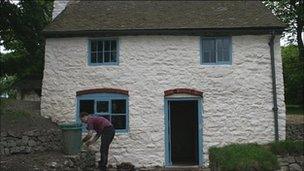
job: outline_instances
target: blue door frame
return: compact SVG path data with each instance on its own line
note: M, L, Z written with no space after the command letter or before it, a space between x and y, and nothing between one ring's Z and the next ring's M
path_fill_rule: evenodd
M164 103L165 103L164 108L165 129L165 166L172 166L171 153L171 147L170 120L170 110L169 101L188 101L186 100L197 101L198 103L198 128L198 145L199 165L202 166L203 166L203 147L202 149L203 141L203 122L202 118L203 112L202 103L202 99L198 97L179 97L177 98L165 98Z

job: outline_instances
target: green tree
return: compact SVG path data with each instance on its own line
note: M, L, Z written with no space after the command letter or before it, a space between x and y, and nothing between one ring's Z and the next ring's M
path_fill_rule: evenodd
M303 41L301 35L303 31L304 23L304 0L279 0L275 1L271 0L268 0L264 2L268 8L270 8L279 19L288 25L285 34L287 33L291 33L291 36L289 36L289 39L291 43L297 42L296 43L298 44L299 56L300 60L304 63L304 52ZM296 42L295 40L291 37L296 37Z
M298 47L294 45L290 45L286 47L282 47L283 70L284 79L285 93L286 104L304 104L303 97L303 93L304 73L304 68L303 64L298 57L299 55Z
M6 75L15 75L19 79L33 75L42 77L43 70L44 64L44 50L45 42L42 33L43 28L51 21L51 17L53 5L53 1L49 0L20 0L17 4L13 3L9 0L1 0L0 8L1 16L0 23L0 27L1 45L12 52L8 54L0 54L1 68L1 77L4 77Z

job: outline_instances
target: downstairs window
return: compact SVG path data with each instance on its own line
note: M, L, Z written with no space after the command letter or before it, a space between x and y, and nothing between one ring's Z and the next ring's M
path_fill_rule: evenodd
M82 112L86 112L92 115L100 116L104 117L110 121L118 132L127 132L128 130L128 97L127 95L107 93L97 93L93 94L89 94L83 95L77 97L77 102L78 116L77 116L80 122L79 115Z

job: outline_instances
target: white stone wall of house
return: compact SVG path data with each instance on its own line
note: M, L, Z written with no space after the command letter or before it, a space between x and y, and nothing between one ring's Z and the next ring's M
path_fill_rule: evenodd
M88 66L87 62L88 52L88 38L83 37L73 38L50 38L46 40L45 65L42 94L41 112L43 116L50 117L57 122L76 121L76 91L94 88L117 88L129 90L129 132L116 135L110 150L110 164L125 162L130 162L137 166L149 166L164 165L165 158L164 117L164 91L173 88L191 88L203 91L203 131L203 135L204 164L208 165L208 149L212 146L221 146L233 143L247 143L251 142L266 143L274 140L274 115L272 110L273 106L270 49L268 43L271 35L250 35L246 36L232 36L232 65L200 65L200 36L127 36L119 37L119 65L111 66ZM277 81L279 117L279 129L280 139L285 139L285 110L282 65L279 42L279 35L275 40L275 54Z

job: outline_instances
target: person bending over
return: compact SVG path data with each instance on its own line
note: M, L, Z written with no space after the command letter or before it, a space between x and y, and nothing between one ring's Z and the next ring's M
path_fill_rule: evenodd
M80 113L80 118L82 122L87 124L87 128L88 132L86 135L82 140L83 144L84 143L88 146L96 142L101 135L101 139L100 150L101 158L100 156L99 166L98 166L101 171L106 171L107 168L108 156L109 147L114 137L115 133L115 129L110 121L109 122L106 118L99 116L93 116L87 113L87 112L84 112ZM97 133L95 135L92 140L92 138L94 131Z

